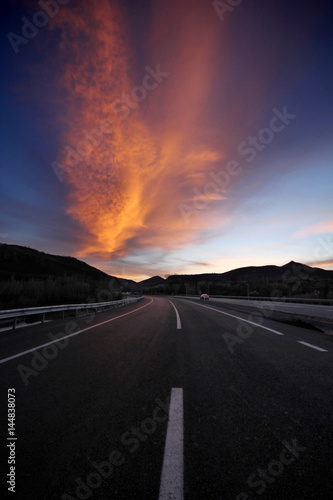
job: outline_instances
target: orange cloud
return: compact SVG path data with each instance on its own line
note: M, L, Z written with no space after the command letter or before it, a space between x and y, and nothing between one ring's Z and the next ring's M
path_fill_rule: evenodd
M166 19L159 14L155 19L155 30L147 46L157 44L163 49L141 68L139 79L133 78L134 70L131 63L133 49L127 38L126 24L116 4L103 0L97 3L85 4L57 17L57 27L62 30L59 51L62 73L60 85L65 97L62 144L58 159L62 176L69 187L68 213L81 224L83 231L81 256L122 257L139 248L171 248L189 243L197 231L207 228L207 220L200 212L190 226L181 214L179 204L193 201L193 186L201 189L209 180L208 174L225 155L214 146L215 137L202 122L202 109L207 104L215 59L219 25L214 29L207 29L200 9L188 10L177 2L170 2ZM212 193L206 199L212 204L224 199L222 193ZM166 28L173 29L175 36L170 39Z
M313 225L307 226L302 229L298 231L297 230L296 236L303 237L314 235L318 234L331 233L333 232L333 222L329 221L324 221Z
M328 268L329 271L332 268L333 271L333 259L331 258L332 259L320 260L307 262L307 265L314 267L321 267Z

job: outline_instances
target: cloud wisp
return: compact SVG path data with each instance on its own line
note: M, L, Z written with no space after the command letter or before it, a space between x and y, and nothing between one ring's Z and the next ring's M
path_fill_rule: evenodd
M200 121L203 107L207 99L207 89L213 76L213 57L217 42L217 31L208 33L204 41L196 35L205 26L197 9L191 16L191 25L187 21L188 11L174 3L178 25L175 29L178 34L173 43L163 45L165 51L149 61L136 71L131 65L133 50L120 9L114 4L105 0L95 4L86 4L57 17L55 27L60 28L61 36L58 55L62 68L59 86L65 98L61 147L57 160L52 164L57 176L69 186L68 213L82 226L82 244L79 255L103 258L120 258L139 248L174 248L190 242L197 232L205 229L208 224L198 218L195 226L188 227L178 208L178 204L191 199L193 187L206 183L207 171L224 156L212 144L212 139L206 131L202 138ZM156 29L148 43L161 42L163 31L156 20ZM188 58L190 51L196 52L196 58ZM219 196L211 202L219 202L223 196Z
M271 24L270 40L276 54L273 61L262 48L262 37L253 32L248 15L255 16L255 12L248 12L245 3L228 21L221 24L211 4L199 1L185 2L157 0L149 6L149 30L139 35L130 23L131 13L117 0L101 0L98 4L73 2L70 9L59 11L50 28L58 38L56 58L58 70L56 76L57 97L63 111L58 124L59 153L52 165L67 194L66 211L81 228L75 238L81 239L76 256L116 263L153 252L182 252L222 233L226 224L238 223L235 213L249 197L259 197L261 186L301 162L290 156L290 147L302 120L295 120L297 110L282 100L283 92L276 97L277 75L282 71L289 45L285 41L281 47L279 30L274 28L270 11L263 7L259 10L262 22L269 19ZM253 40L256 59L250 62L246 39ZM291 37L292 27L288 22L285 28L287 41ZM301 69L291 70L287 81L292 81ZM274 159L281 156L279 163Z

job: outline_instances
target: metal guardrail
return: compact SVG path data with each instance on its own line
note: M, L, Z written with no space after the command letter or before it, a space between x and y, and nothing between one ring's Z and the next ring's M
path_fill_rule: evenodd
M41 316L41 323L45 322L46 315L47 313L62 312L62 318L65 318L65 311L75 311L75 316L79 315L80 311L86 311L91 310L98 312L123 307L129 304L134 303L142 299L142 297L135 297L122 300L113 301L97 303L81 304L60 305L41 307L6 310L0 311L0 320L11 319L13 320L13 329L16 328L18 318L34 315Z
M311 304L320 305L333 305L333 299L320 299L302 298L280 297L270 297L236 296L222 296L212 295L209 297L216 298L224 298L235 299L250 300L269 301L297 303Z
M333 306L333 299L314 299L300 298L278 297L267 297L245 296L233 296L211 295L209 293L209 297L213 299L214 298L234 299L247 300L270 301L298 303L321 305L328 305ZM182 296L195 297L199 298L200 295L188 295L190 294Z

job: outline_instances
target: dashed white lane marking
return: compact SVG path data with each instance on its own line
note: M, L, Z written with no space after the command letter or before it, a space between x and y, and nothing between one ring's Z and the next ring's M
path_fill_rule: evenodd
M206 307L208 309L212 310L225 315L235 318L241 321L246 322L255 326L269 331L278 335L282 336L285 334L264 326L246 319L227 313L211 307ZM202 307L205 307L200 304L193 303L196 305L198 305Z
M31 349L27 350L6 358L0 360L0 364L4 363L29 353L31 353L37 350L59 342L60 341L80 334L84 332L98 327L102 325L118 319L125 316L132 314L137 311L150 305L154 301L152 300L147 304L127 313L118 316L97 324L78 331L71 334L66 335L55 340L35 347Z
M328 352L328 351L324 349L308 343L303 341L298 341L298 343L302 344L309 347L322 352Z
M159 495L159 500L183 500L184 496L184 486L183 488L184 479L183 475L184 471L184 441L183 418L183 388L172 388L166 440L163 462Z
M180 316L177 309L174 305L169 299L168 301L170 302L174 309L176 314L177 322L177 329L181 329L182 327L181 328L181 323Z
M236 316L219 310L211 307L205 307L207 308L220 313L240 320L251 324L264 329L272 332L278 335L285 335L282 333L264 326L245 319ZM309 347L322 352L328 352L327 350L313 345L303 341L298 341L298 343L302 344ZM202 304L197 304L194 302L193 303L200 306ZM204 307L206 306L201 306Z

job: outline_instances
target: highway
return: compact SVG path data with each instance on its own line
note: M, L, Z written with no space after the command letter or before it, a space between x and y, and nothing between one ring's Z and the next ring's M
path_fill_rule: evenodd
M220 298L211 298L216 302L221 302L227 305L235 304L262 310L267 310L273 312L281 312L289 314L293 314L299 316L317 318L323 320L333 321L333 307L326 305L306 304L271 301L267 300L252 300ZM199 300L199 296L195 298L191 298L191 300Z
M142 301L121 309L84 317L56 321L0 333L1 427L1 498L32 499L59 499L198 500L312 499L329 500L333 499L333 336L288 324L214 300L207 303L172 297L144 297ZM15 389L15 439L7 435L7 401L9 389ZM15 455L15 494L8 491L9 456L12 448Z

